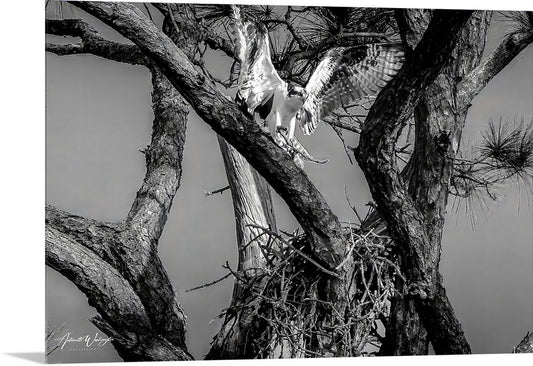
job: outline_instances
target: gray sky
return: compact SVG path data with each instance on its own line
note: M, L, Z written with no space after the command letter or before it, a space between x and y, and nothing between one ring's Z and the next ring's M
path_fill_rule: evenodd
M150 106L150 75L144 68L116 63L89 56L58 56L46 54L46 202L75 214L106 221L117 221L125 217L144 176L144 157L139 151L149 143L153 115ZM515 185L502 187L503 198L499 205L489 202L490 211L484 216L479 208L474 209L477 219L474 229L461 201L457 212L450 202L444 236L441 267L447 291L474 353L508 353L533 325L533 247L532 210L527 205L533 194ZM160 254L188 318L187 338L190 351L199 359L207 352L211 338L218 329L219 322L211 322L230 301L232 283L229 279L216 286L189 293L185 290L225 275L222 263L236 264L235 228L230 193L204 198L204 191L226 186L226 179L214 132L192 112L187 129L182 185L175 198L170 216L160 242ZM480 141L480 131L492 119L520 120L533 118L533 48L529 47L484 89L471 108L464 137L471 141ZM345 187L352 203L361 208L371 199L361 172L350 164L338 139L331 129L322 124L316 133L301 140L317 158L329 158L329 163L321 166L307 164L305 169L341 221L355 221L344 195ZM64 323L75 337L99 331L87 321L95 312L88 305L85 297L68 281L52 270L47 269L47 317L57 324ZM62 351L55 354L52 361L67 362L120 360L111 346L106 346L99 352ZM291 231L298 226L280 199L274 196L279 229ZM503 26L497 26L491 32L488 48L492 49L503 34ZM104 36L121 37L102 27ZM222 60L215 56L209 63L218 64ZM77 16L86 15L77 10Z

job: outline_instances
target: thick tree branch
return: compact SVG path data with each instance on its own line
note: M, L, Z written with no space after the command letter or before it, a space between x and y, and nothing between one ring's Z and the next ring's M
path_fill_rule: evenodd
M173 199L179 187L182 173L182 162L189 108L174 88L156 67L151 67L152 75L152 106L154 113L152 140L145 152L147 169L143 183L138 192L125 222L125 229L120 238L119 245L120 259L125 276L132 285L145 305L154 329L174 345L185 349L185 315L177 299L171 283L158 255L157 246L171 208Z
M480 65L470 72L458 86L458 96L462 104L462 108L466 110L470 107L472 101L488 83L488 82L502 70L524 49L533 42L533 23L529 31L517 32L512 33L506 36L499 45ZM532 17L533 12L528 12Z
M94 307L100 315L92 320L94 324L109 336L113 338L112 343L125 361L154 360L188 360L193 359L187 352L185 347L181 347L170 341L158 331L154 329L143 302L139 297L138 293L117 269L102 259L92 251L69 236L48 225L46 229L46 264L63 275L75 284L87 297L89 304ZM71 225L73 221L83 221L78 217L70 217L66 219Z
M136 65L141 65L148 66L151 62L140 50L137 46L124 44L107 40L100 36L97 31L81 19L74 19L54 20L46 19L46 33L51 35L77 37L81 38L82 43L68 44L60 44L46 43L46 51L59 55L87 54L91 54L114 61Z
M95 307L100 313L105 315L119 327L133 325L137 327L148 327L150 323L143 305L135 292L118 271L100 258L93 252L79 244L68 236L54 228L46 227L46 264L62 274L74 283L88 297L90 305Z
M466 111L460 112L456 106L457 97L456 90L457 80L461 79L479 64L485 45L485 40L491 16L490 12L478 11L472 16L461 34L452 54L452 58L437 78L427 89L414 111L415 133L414 150L408 163L402 172L402 177L408 184L408 191L418 209L424 216L429 242L426 260L438 269L440 260L442 235L446 214L450 179L453 173L453 163L457 147L466 117ZM392 301L391 310L386 339L381 350L382 354L393 355L427 354L429 350L429 339L416 308L416 299L410 296L396 295ZM431 11L419 9L397 11L397 18L405 45L408 50L414 49L422 37L431 19ZM450 329L462 334L460 325L453 317L451 322L447 323ZM449 304L445 292L441 291L436 295L444 305ZM443 350L438 337L433 336L434 349ZM434 311L441 311L447 308L442 307ZM451 344L450 349L456 347Z
M159 360L191 359L186 350L184 341L185 325L185 316L177 301L169 280L155 251L144 249L145 243L137 231L127 230L123 224L112 224L84 218L47 206L46 214L47 246L47 265L59 271L79 287L87 295L90 305L95 307L103 318L96 323L106 323L105 329L100 328L112 337L120 337L120 342L114 345L125 360ZM128 288L117 299L125 302L134 301L132 306L139 302L143 308L144 317L148 319L146 324L128 322L127 326L114 320L115 314L108 311L106 307L108 294L98 294L96 290L101 280L104 287L107 283L105 279L109 276L111 282L124 282ZM136 344L139 337L145 339L146 345L140 347ZM157 342L163 349L154 348ZM163 358L156 358L159 352Z
M113 338L112 342L120 356L126 361L189 361L194 359L185 349L178 347L163 336L149 328L143 329L139 329L130 332L126 329L117 329L108 321L99 316L95 316L91 321L97 327L109 336Z
M95 325L112 338L112 342L120 355L126 360L188 360L192 359L187 353L153 332L151 325L143 304L135 291L128 282L115 268L104 261L91 251L78 243L68 236L51 227L46 228L46 264L60 273L70 280L86 295L90 305L94 307L100 315L92 320Z
M62 36L78 37L84 39L84 38L99 37L98 32L86 22L80 19L46 19L45 24L45 30L47 34Z
M423 299L415 299L415 305L419 315L427 332L435 353L440 355L453 354L470 354L471 350L464 333L446 293L442 280L442 276L438 272L437 277L436 291L434 297Z
M77 216L56 208L50 205L46 205L45 218L46 226L68 236L92 251L102 259L115 268L119 268L120 259L113 247L113 243L117 243L124 228L122 224L100 222L100 221Z
M392 237L404 252L404 267L409 274L409 278L421 297L430 296L434 293L436 281L434 269L425 261L428 239L423 218L406 190L395 159L395 143L403 126L408 120L426 88L436 77L449 57L459 33L472 13L468 11L436 11L421 41L397 76L378 96L364 124L356 156L369 184L374 199L388 224Z
M182 174L182 167L183 151L185 140L186 124L188 117L189 108L176 90L157 69L152 69L152 85L153 89L152 96L154 119L151 143L145 151L147 169L143 184L139 190L126 220L129 229L142 230L149 237L148 241L150 245L156 245L162 232L175 195L179 187Z
M378 97L368 116L361 135L357 158L367 178L373 196L378 205L379 210L387 222L392 237L400 248L402 267L410 282L415 281L419 293L411 291L419 313L434 345L439 353L470 353L470 348L445 294L438 271L438 266L433 259L432 235L427 228L426 219L407 190L394 156L394 148L399 134L429 85L433 82L449 58L461 30L470 16L471 12L457 12L435 11L421 40L413 51L407 51L408 60L398 75ZM404 31L404 41L411 46L419 34ZM399 18L400 29L410 27Z
M75 5L95 16L138 45L161 69L163 73L191 105L201 118L238 150L287 202L290 209L310 238L315 255L329 267L334 268L341 260L343 249L340 224L320 193L302 170L295 165L291 158L264 133L256 123L242 113L235 104L219 92L214 82L198 70L172 41L155 27L136 7L123 3L71 2Z

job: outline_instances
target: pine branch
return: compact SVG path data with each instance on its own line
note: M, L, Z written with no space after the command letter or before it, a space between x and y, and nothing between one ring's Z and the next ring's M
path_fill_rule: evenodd
M533 181L533 120L526 124L523 120L517 125L512 125L501 120L496 125L492 120L489 124L488 130L482 133L483 141L479 147L475 149L475 156L467 159L456 159L454 166L454 175L451 182L453 187L452 194L462 198L483 198L483 193L487 194L492 200L496 200L498 196L493 192L501 185L515 178L521 183L531 188Z

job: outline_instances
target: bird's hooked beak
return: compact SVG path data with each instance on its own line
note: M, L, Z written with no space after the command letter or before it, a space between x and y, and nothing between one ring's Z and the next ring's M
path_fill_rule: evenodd
M298 97L302 99L303 102L307 97L307 92L304 88L296 86L295 86L288 89L288 97Z

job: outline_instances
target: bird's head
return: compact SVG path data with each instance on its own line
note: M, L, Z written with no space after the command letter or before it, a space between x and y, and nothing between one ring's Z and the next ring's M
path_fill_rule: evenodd
M287 94L289 98L295 97L299 97L302 101L303 103L307 97L307 93L306 89L294 84L289 84Z

